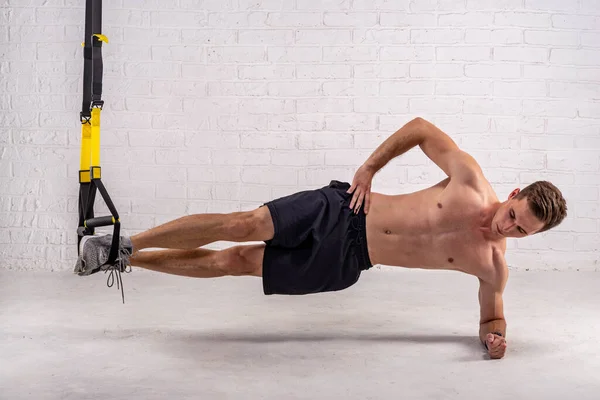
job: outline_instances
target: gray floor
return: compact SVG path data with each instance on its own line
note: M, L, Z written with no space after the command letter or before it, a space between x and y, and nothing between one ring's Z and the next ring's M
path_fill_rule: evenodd
M478 341L477 279L454 272L372 270L364 274L356 285L342 292L304 296L263 296L260 278L232 277L207 280L185 278L135 269L125 277L125 306L116 287L106 288L104 274L81 278L68 272L30 272L0 271L0 399L335 399L599 399L600 385L600 272L512 272L505 297L509 335L507 356L501 360L488 360Z

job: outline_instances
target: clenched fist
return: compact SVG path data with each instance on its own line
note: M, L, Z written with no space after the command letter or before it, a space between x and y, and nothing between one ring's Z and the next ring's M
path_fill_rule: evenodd
M504 357L507 346L507 343L505 338L498 335L492 333L488 333L486 337L486 344L488 349L488 353L492 359L499 359Z

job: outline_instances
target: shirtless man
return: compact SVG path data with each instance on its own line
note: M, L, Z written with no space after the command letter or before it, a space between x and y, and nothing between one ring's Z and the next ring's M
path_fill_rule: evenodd
M334 181L328 186L316 190L299 192L265 204L255 210L225 214L205 214L185 216L131 237L122 237L121 263L117 266L105 265L111 242L111 236L87 236L82 239L75 272L84 275L116 268L122 272L129 265L167 273L193 277L216 277L230 275L248 275L262 277L264 294L303 294L342 290L356 283L361 273L376 264L414 268L457 270L479 278L480 327L478 336L492 359L504 357L507 344L502 295L507 282L508 270L504 256L507 237L523 237L547 230L561 223L566 215L566 203L559 190L549 182L538 181L522 190L514 189L506 201L500 202L476 161L470 155L459 149L453 140L434 125L418 117L405 125L383 142L357 171L351 184ZM392 159L404 153L417 145L448 177L430 188L413 193L392 196L371 192L371 183L375 174ZM236 246L220 251L199 248L214 241L248 242L261 241L265 243ZM165 248L171 250L139 251L147 248Z

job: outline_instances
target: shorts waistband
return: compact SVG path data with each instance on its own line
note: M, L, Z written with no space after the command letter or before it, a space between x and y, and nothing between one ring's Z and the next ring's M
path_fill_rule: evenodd
M358 214L354 214L352 217L351 224L354 231L355 229L356 235L354 238L354 243L357 256L360 262L361 266L363 270L368 270L373 266L370 259L368 249L367 239L366 234L366 216L364 212L361 207Z

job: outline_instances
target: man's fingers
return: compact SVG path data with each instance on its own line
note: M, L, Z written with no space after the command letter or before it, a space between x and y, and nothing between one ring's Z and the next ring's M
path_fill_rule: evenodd
M370 190L368 190L365 199L365 206L364 210L365 214L368 214L369 209L370 205Z
M357 192L356 190L352 198L351 202L349 206L350 209L354 209L354 207L357 202L360 195L360 191L358 190Z
M359 213L358 212L363 202L364 197L364 193L361 192L359 195L359 197L355 207L355 213Z

